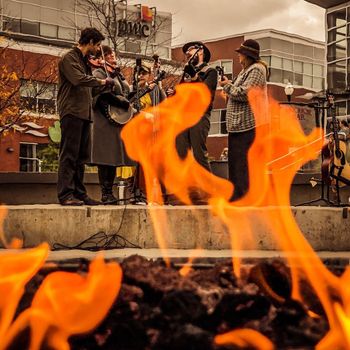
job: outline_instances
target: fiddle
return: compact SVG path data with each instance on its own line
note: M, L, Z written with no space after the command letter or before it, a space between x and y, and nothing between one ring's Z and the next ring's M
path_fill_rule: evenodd
M109 76L113 78L117 76L118 75L121 80L125 80L125 78L121 72L120 68L110 63L105 60L101 59L101 56L96 56L90 55L88 58L88 63L92 68L96 69L101 68L105 70L107 74L107 76Z

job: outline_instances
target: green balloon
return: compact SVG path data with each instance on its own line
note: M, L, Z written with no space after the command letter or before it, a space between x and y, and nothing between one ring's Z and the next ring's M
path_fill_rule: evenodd
M60 143L61 139L61 132L60 123L59 121L55 121L54 126L48 128L48 133L50 138L52 142L56 143Z

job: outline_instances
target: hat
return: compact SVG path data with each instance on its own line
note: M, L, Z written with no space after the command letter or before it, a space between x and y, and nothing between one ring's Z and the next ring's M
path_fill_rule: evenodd
M140 67L140 71L143 71L147 73L151 73L152 69L150 65L146 63L142 63Z
M210 51L202 42L198 41L192 41L194 42L189 42L185 44L182 48L183 53L187 54L186 53L191 46L198 47L196 48L202 47L204 51L204 60L207 64L210 61L211 55Z
M260 46L258 42L252 39L248 39L244 41L239 48L234 51L236 51L255 60L260 60Z

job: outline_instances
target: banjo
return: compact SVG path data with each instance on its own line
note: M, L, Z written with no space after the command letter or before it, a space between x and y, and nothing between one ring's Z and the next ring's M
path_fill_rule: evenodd
M109 104L105 104L105 115L109 120L109 121L113 123L122 125L127 123L138 111L133 107L133 103L148 93L152 91L151 87L147 87L139 91L139 93L134 95L130 100L130 104L128 110ZM155 79L151 82L156 84L165 78L166 72L162 70Z

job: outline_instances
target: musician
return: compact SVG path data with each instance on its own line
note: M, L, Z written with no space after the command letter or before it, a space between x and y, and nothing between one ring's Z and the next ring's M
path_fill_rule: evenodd
M228 135L228 155L229 179L234 185L234 193L232 194L231 201L237 200L244 196L248 190L249 186L248 161L248 151L254 140L255 136L255 129L256 125L253 113L249 105L248 98L248 93L249 89L255 86L266 88L266 84L268 73L267 66L260 58L260 47L258 42L248 38L237 50L239 59L242 69L234 82L228 80L227 77L223 77L219 83L228 97L226 120Z
M106 103L113 103L117 106L122 108L126 111L129 107L129 103L127 97L130 91L130 87L122 75L117 65L117 59L115 54L109 46L102 46L102 51L103 55L100 55L100 67L93 70L93 75L97 78L104 79L109 75L114 81L114 86L111 88L93 88L94 102L92 131L91 154L91 163L97 165L99 181L102 195L101 200L103 204L108 205L118 204L118 200L113 193L113 186L116 175L116 167L131 166L135 163L127 156L124 145L120 135L123 125L114 122L108 119L106 108Z
M218 79L217 71L213 68L209 67L208 63L211 57L211 54L208 48L201 42L196 41L187 43L183 46L182 50L186 55L188 62L184 68L183 81L188 82L202 82L206 84L211 93L211 101L206 111L197 124L186 130L177 137L176 142L176 146L178 153L181 158L185 158L189 150L192 150L196 161L210 172L206 142L209 133L210 125L210 116Z
M145 89L148 88L152 91L140 97L139 102L140 106L140 110L156 105L163 101L167 97L164 91L159 85L154 83L151 78L152 68L147 62L143 62L138 70L139 72L137 84L138 84L139 94ZM134 86L133 90L129 96L131 99L137 92L136 87Z
M90 67L87 62L87 58L90 53L95 54L100 47L101 42L105 38L96 28L85 28L81 33L78 45L66 53L59 62L58 67L59 79L57 100L58 104L58 110L61 121L62 138L61 138L57 188L59 201L61 205L69 205L74 206L86 204L89 205L95 205L100 203L88 197L83 181L84 173L84 167L89 155L88 149L90 136L91 111L92 103L91 90L93 87L106 86L112 86L115 82L111 79L100 79L92 76Z

